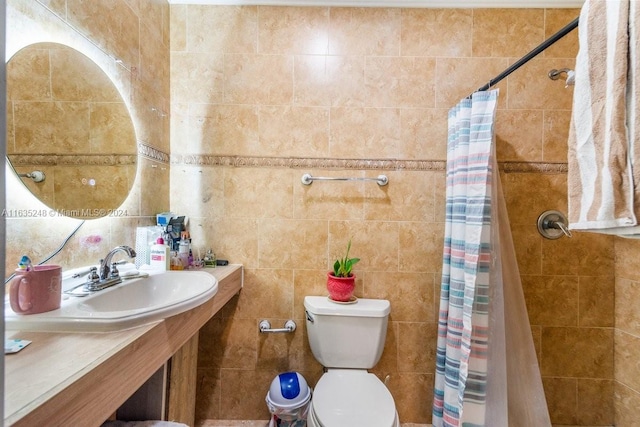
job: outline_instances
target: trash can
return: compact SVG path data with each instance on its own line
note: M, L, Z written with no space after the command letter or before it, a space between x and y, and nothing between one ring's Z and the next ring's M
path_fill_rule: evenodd
M270 388L265 399L270 412L272 415L270 420L269 427L306 427L306 421L311 399L311 390L303 376L296 372L285 372L275 377L270 386Z

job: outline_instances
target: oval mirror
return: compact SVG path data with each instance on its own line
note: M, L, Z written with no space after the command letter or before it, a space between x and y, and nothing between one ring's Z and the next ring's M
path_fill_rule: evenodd
M27 188L47 206L67 216L89 219L107 215L112 210L120 207L132 187L136 176L137 146L134 128L127 106L113 83L100 67L83 54L67 46L55 43L36 43L20 50L7 62L7 156L13 168Z

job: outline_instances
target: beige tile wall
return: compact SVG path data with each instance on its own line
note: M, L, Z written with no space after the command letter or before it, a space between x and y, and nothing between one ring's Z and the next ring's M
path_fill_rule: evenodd
M33 1L9 0L7 6L9 44L16 38L21 45L28 40L64 43L70 42L74 47L87 45L80 33L92 40L112 57L122 59L124 66L106 66L110 78L117 82L129 107L138 144L154 147L165 153L169 153L169 120L151 109L169 112L169 7L165 0L116 0L108 2L87 2L76 0L41 0ZM115 216L89 220L84 224L62 252L50 261L69 268L95 263L113 247L122 244L135 245L135 226L153 224L152 216L169 208L169 164L139 155L137 172L131 178L133 186L120 208L124 216ZM48 207L40 204L8 171L7 206L7 249L5 258L7 271L12 272L21 254L29 254L35 262L50 254L80 222L59 216L50 217L47 209L44 217L24 217L10 212L30 212L35 214ZM91 148L95 152L114 152L113 147L119 143L109 137ZM59 149L55 154L66 154L69 149ZM133 153L138 153L138 147L132 146ZM89 45L87 54L95 49Z
M615 361L614 378L616 426L625 427L637 425L640 415L640 371L637 360L640 356L640 316L637 306L640 294L640 269L637 254L640 249L640 243L636 240L616 238L615 245L616 249L615 280Z
M363 259L356 267L358 296L390 299L393 308L384 355L373 371L382 378L387 376L403 422L429 423L443 230L444 165L447 109L576 17L577 10L552 9L472 10L185 6L171 6L172 209L190 216L194 243L202 248L212 246L220 257L246 265L245 289L201 332L197 413L199 419L267 419L264 397L271 379L282 370L299 370L314 384L322 370L309 352L304 326L291 335L259 335L256 324L265 317L277 325L292 317L303 326L303 296L325 294L325 272L352 237L352 254ZM572 34L501 83L497 122L498 156L506 171L502 175L538 355L554 424L604 425L613 423L613 289L614 239L578 233L573 239L545 240L536 231L537 216L546 209L566 210L566 142L573 91L546 77L551 68L572 67L577 49L577 34ZM390 184L382 188L370 183L315 183L306 188L299 180L306 171L315 175L389 176Z

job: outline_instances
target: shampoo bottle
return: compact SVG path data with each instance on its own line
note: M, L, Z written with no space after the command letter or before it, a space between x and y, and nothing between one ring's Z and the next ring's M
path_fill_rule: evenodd
M170 270L170 252L169 247L164 244L164 240L162 237L158 237L155 244L151 246L150 251L150 266L155 270L161 271L165 271Z

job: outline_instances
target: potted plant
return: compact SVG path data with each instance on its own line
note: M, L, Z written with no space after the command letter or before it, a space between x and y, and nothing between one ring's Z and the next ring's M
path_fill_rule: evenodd
M361 260L358 258L349 258L349 254L351 246L351 239L348 244L345 256L336 260L333 267L333 271L328 271L327 282L327 287L330 299L337 302L349 302L353 297L355 286L355 276L352 272L352 269L355 264Z

